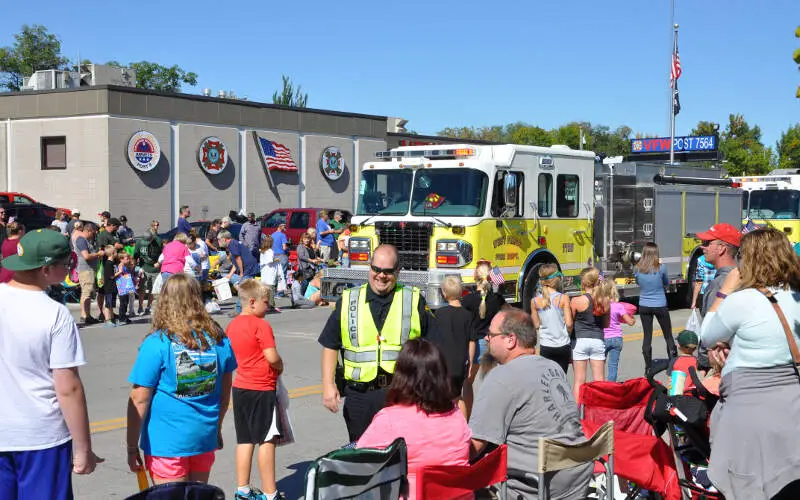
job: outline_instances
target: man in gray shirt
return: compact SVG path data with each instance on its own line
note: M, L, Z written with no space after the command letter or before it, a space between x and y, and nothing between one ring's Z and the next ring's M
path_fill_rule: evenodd
M702 240L702 249L707 262L713 265L716 271L715 278L708 286L705 292L701 309L701 313L704 317L708 310L714 302L729 272L737 266L735 258L741 241L741 232L731 225L726 223L720 223L713 226L707 231L696 235L698 239ZM710 365L707 354L708 346L701 343L698 350L698 368L706 371L710 369Z
M491 443L495 445L508 444L508 468L535 474L538 466L538 437L552 438L570 444L580 443L586 440L580 423L577 405L573 397L571 387L563 371L556 363L535 354L537 335L531 317L519 309L506 309L499 312L492 320L487 337L489 353L501 364L489 372L479 390L470 420L473 454L478 455ZM591 463L547 475L550 498L563 500L582 499L586 497L594 465ZM535 499L538 487L535 481L522 481L510 475L507 486L509 499Z
M239 241L258 259L260 251L260 245L262 237L261 226L256 220L255 213L251 212L247 214L248 220L241 227L239 237Z
M98 228L92 223L87 223L80 229L74 229L78 233L73 240L74 244L74 250L77 255L77 264L76 269L79 276L79 282L81 289L81 321L79 326L83 326L100 322L91 316L91 299L96 287L95 272L98 260L103 254L102 250L97 251L93 243ZM99 312L102 313L102 307Z

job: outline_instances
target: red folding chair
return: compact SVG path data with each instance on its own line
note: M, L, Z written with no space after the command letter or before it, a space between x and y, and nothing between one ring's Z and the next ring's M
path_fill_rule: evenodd
M465 466L450 465L440 466L428 466L419 468L416 473L416 498L420 500L428 499L447 500L466 498L473 498L473 492L498 483L503 483L503 488L507 478L507 445L503 444L483 457L476 463ZM504 491L501 498L505 497Z

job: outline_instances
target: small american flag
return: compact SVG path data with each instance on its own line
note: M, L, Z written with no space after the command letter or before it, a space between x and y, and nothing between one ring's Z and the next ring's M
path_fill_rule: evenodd
M299 171L291 155L291 151L286 146L258 136L258 142L261 153L268 170L276 170L294 172Z
M760 229L760 227L754 223L752 219L748 219L746 224L743 227L741 231L742 234L746 234L750 232L755 230Z
M504 284L505 280L502 272L498 266L494 266L491 270L489 274L489 278L493 285L498 287Z

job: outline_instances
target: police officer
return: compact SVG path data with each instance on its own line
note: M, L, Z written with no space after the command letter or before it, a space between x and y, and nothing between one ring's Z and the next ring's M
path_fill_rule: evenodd
M335 381L335 372L340 351L344 362L344 391L345 401L343 412L350 440L355 441L363 434L374 416L384 405L388 387L391 381L396 359L403 344L410 339L429 336L436 329L435 321L418 289L396 284L399 267L397 249L390 245L379 245L373 254L368 277L368 284L345 290L328 320L318 340L323 347L322 356L323 405L332 412L338 412L341 397Z

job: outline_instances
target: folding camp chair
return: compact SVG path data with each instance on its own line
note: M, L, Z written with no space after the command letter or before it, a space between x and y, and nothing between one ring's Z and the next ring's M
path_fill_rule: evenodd
M507 445L503 444L487 454L474 464L463 466L450 465L442 466L428 466L419 468L416 473L416 499L432 499L447 500L466 497L473 498L473 492L502 482L502 497L505 497L504 484L507 478Z
M356 497L363 500L399 500L401 493L407 490L407 450L405 442L402 438L398 438L386 449L363 448L357 449L339 449L317 459L309 468L306 474L305 500L335 500Z
M225 500L225 493L219 488L209 484L197 482L174 482L153 486L126 498L126 500Z
M509 477L514 477L529 483L536 483L537 487L539 500L548 500L550 496L545 479L545 474L562 470L593 462L607 456L606 469L606 484L612 484L614 463L613 464L614 446L614 421L609 421L600 427L586 442L578 444L565 444L554 439L539 437L539 446L537 474L509 469ZM607 488L605 500L613 500L613 488Z
M66 305L67 302L71 302L76 303L80 302L80 288L79 284L72 281L68 275L61 284L62 294L61 293L62 302Z

